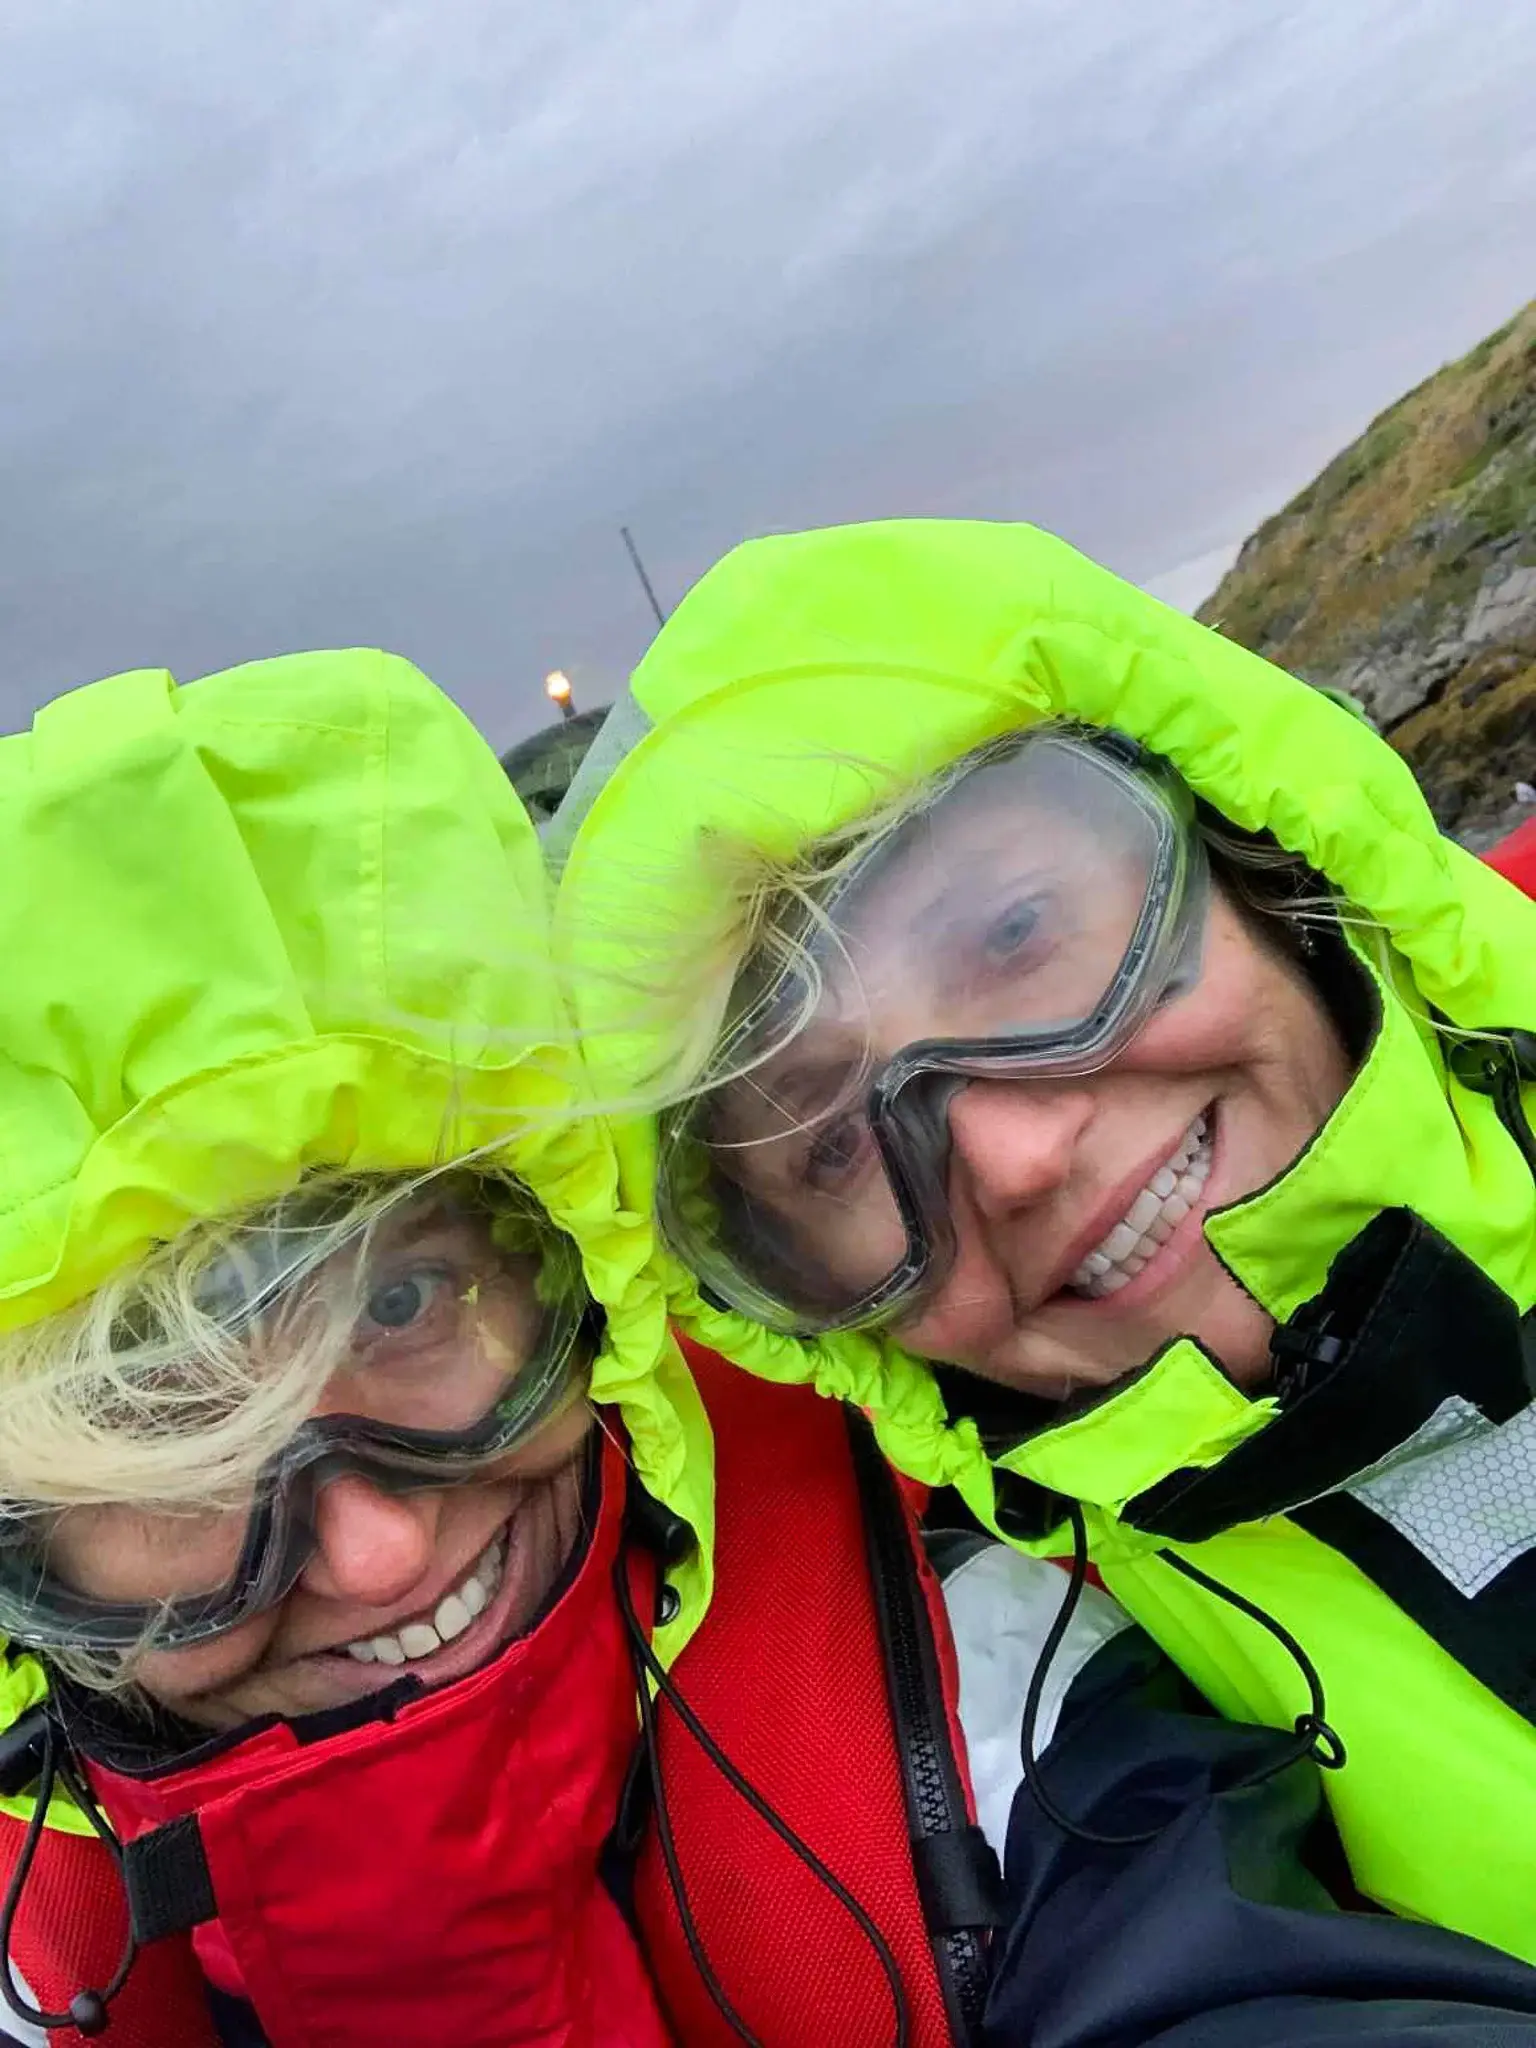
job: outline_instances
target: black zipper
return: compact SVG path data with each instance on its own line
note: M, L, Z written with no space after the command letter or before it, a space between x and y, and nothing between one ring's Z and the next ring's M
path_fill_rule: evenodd
M970 1818L951 1740L936 1649L918 1580L907 1520L894 1479L863 1416L846 1410L853 1461L862 1503L869 1566L908 1813L915 1870L951 2029L959 2044L978 2040L990 1979L989 1932L1001 1924L1001 1880L994 1853Z

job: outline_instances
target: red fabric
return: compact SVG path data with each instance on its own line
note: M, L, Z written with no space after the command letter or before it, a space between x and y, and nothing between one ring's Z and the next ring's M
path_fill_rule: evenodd
M75 1994L86 1988L104 1989L119 1964L126 1931L126 1906L116 1870L99 1840L48 1830L41 1837L12 1937L12 1956L32 1995L45 2010L65 2012ZM111 2048L214 2048L215 2038L200 1977L187 1940L159 1943L140 1952L124 1988L109 2008ZM20 1823L5 1817L0 1823L0 1887L9 1882L26 1831ZM71 2026L50 2035L59 2048L75 2048L86 2039ZM0 2034L4 2034L8 2012L0 2001Z
M913 2013L912 2048L937 2048L952 2041L911 1866L900 1774L866 1562L860 1503L840 1408L805 1389L764 1386L708 1353L689 1349L716 1433L718 1469L717 1594L710 1621L678 1659L673 1679L727 1755L869 1912L896 1954ZM689 1900L706 1953L746 2025L773 2048L886 2048L895 2034L892 2000L869 1945L843 1908L728 1787L673 1714L661 1707L663 1777ZM724 2048L735 2041L694 1971L653 1837L641 1855L637 1901L647 1952L677 2037L691 2048Z
M389 1726L371 1722L304 1748L286 1725L264 1730L202 1765L145 1785L92 1769L93 1784L114 1824L127 1838L195 1809L219 1907L219 1928L274 2048L350 2048L350 2043L409 2042L413 2048L666 2048L667 2035L634 1940L597 1874L634 1741L634 1686L610 1581L622 1521L624 1478L621 1454L607 1446L602 1507L589 1553L573 1583L538 1629L473 1675L403 1707ZM640 1596L651 1597L648 1565Z
M1485 855L1486 862L1511 880L1529 896L1536 897L1536 818L1532 818L1520 826Z
M537 1632L480 1673L405 1709L388 1729L374 1723L304 1750L285 1728L266 1730L205 1766L147 1786L92 1772L112 1820L127 1835L196 1808L221 1908L204 1967L251 1997L276 2048L410 2041L412 2048L665 2048L668 2037L634 1941L595 1876L635 1737L634 1700L608 1583L623 1492L618 1453L608 1451L600 1525L579 1578ZM673 1675L736 1763L870 1911L896 1954L913 2014L912 2048L948 2048L951 2040L910 1863L905 1812L867 1570L859 1500L840 1410L807 1391L766 1387L706 1354L695 1355L720 1458L718 1589L709 1618ZM844 1912L737 1797L662 1707L663 1779L692 1904L709 1958L733 1999L770 2048L885 2048L893 2033L892 2001L870 1950ZM45 2002L61 2009L82 1985L106 1981L118 1958L124 1910L115 1874L99 1843L48 1834L14 1937L17 1961ZM212 2048L192 1944L179 1937L143 1950L112 2018L116 2048ZM691 1962L653 1836L636 1871L636 1909L653 1975L684 2048L733 2045ZM954 1654L936 1580L918 1563L955 1726ZM0 1858L15 1857L21 1826L0 1822ZM638 1565L637 1610L649 1611L651 1567Z

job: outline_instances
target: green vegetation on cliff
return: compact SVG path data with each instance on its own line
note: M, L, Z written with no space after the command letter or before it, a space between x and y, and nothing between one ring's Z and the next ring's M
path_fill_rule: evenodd
M1444 826L1477 837L1505 807L1514 780L1536 781L1536 306L1535 301L1507 324L1395 403L1250 539L1199 617L1314 682L1353 693L1414 766Z

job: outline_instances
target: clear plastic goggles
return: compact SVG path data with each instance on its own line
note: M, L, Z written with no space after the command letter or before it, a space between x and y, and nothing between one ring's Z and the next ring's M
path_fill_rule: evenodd
M726 1028L700 1092L663 1120L659 1200L664 1235L712 1297L774 1328L807 1334L911 1316L945 1275L953 1252L947 1195L950 1101L971 1078L1042 1079L1090 1074L1115 1059L1155 1010L1197 978L1209 878L1188 789L1167 765L1118 735L1044 726L970 754L821 886L794 914L770 922L775 937L739 975Z
M0 1513L0 1628L27 1645L108 1652L188 1646L220 1634L282 1601L315 1551L316 1504L329 1481L353 1473L396 1495L492 1475L585 1391L598 1325L575 1247L519 1189L456 1175L388 1196L339 1237L334 1193L307 1215L302 1207L232 1237L196 1278L192 1316L212 1347L237 1344L252 1356L252 1409L259 1408L263 1359L277 1372L302 1349L322 1384L312 1413L275 1453L213 1501L115 1501ZM197 1360L169 1358L153 1326L121 1332L120 1375L140 1419L158 1384L180 1414L196 1414Z

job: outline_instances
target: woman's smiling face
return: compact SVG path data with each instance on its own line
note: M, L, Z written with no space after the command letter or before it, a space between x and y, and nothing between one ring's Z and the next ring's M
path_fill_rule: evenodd
M528 1625L579 1541L591 1411L574 1383L557 1414L472 1477L401 1492L383 1488L361 1470L344 1471L317 1487L309 1513L314 1550L279 1602L199 1644L145 1651L133 1658L130 1676L148 1695L187 1720L225 1730L262 1714L296 1715L345 1704L409 1672L427 1686L441 1685L476 1668ZM427 1198L401 1208L373 1236L354 1318L346 1272L347 1335L315 1413L363 1417L407 1429L456 1431L480 1421L518 1376L536 1349L542 1322L532 1258L500 1251L486 1216ZM250 1520L250 1507L149 1507L112 1503L67 1508L57 1516L49 1537L49 1567L77 1592L97 1601L143 1603L183 1599L234 1582ZM320 1315L329 1265L308 1283Z
M498 1477L395 1497L356 1475L338 1478L320 1491L316 1517L316 1551L281 1604L200 1646L147 1652L134 1663L133 1679L151 1698L191 1722L226 1731L267 1713L291 1717L346 1704L410 1674L429 1687L443 1685L478 1668L530 1623L577 1545L582 1525L584 1447L592 1426L591 1412L580 1402L511 1459Z
M1203 1237L1204 1216L1267 1185L1302 1151L1344 1093L1350 1069L1340 1036L1303 970L1215 886L1188 894L1187 947L1147 983L1157 1003L1098 1070L1065 1078L942 1074L928 1114L953 1244L893 1332L909 1350L1050 1397L1116 1380L1179 1335L1195 1336L1244 1384L1265 1374L1271 1321L1223 1268ZM907 1231L869 1123L872 1086L883 1068L912 1045L1007 1044L1097 1013L1120 963L1145 943L1141 905L1157 899L1158 832L1092 763L1061 771L1044 803L1005 761L976 771L941 802L828 908L839 935L811 1017L748 1075L717 1090L707 1116L717 1186L741 1244L755 1237L803 1286L812 1319L819 1287L832 1319L877 1288L907 1255Z
M1054 1082L973 1080L950 1101L948 1199L956 1252L940 1288L895 1333L910 1350L1049 1397L1118 1379L1179 1335L1194 1336L1243 1385L1266 1376L1271 1319L1222 1266L1202 1233L1206 1215L1272 1182L1301 1153L1339 1101L1350 1079L1345 1049L1323 1004L1301 970L1257 933L1223 895L1212 893L1201 973L1194 987L1158 1011L1108 1069L1088 1077Z

